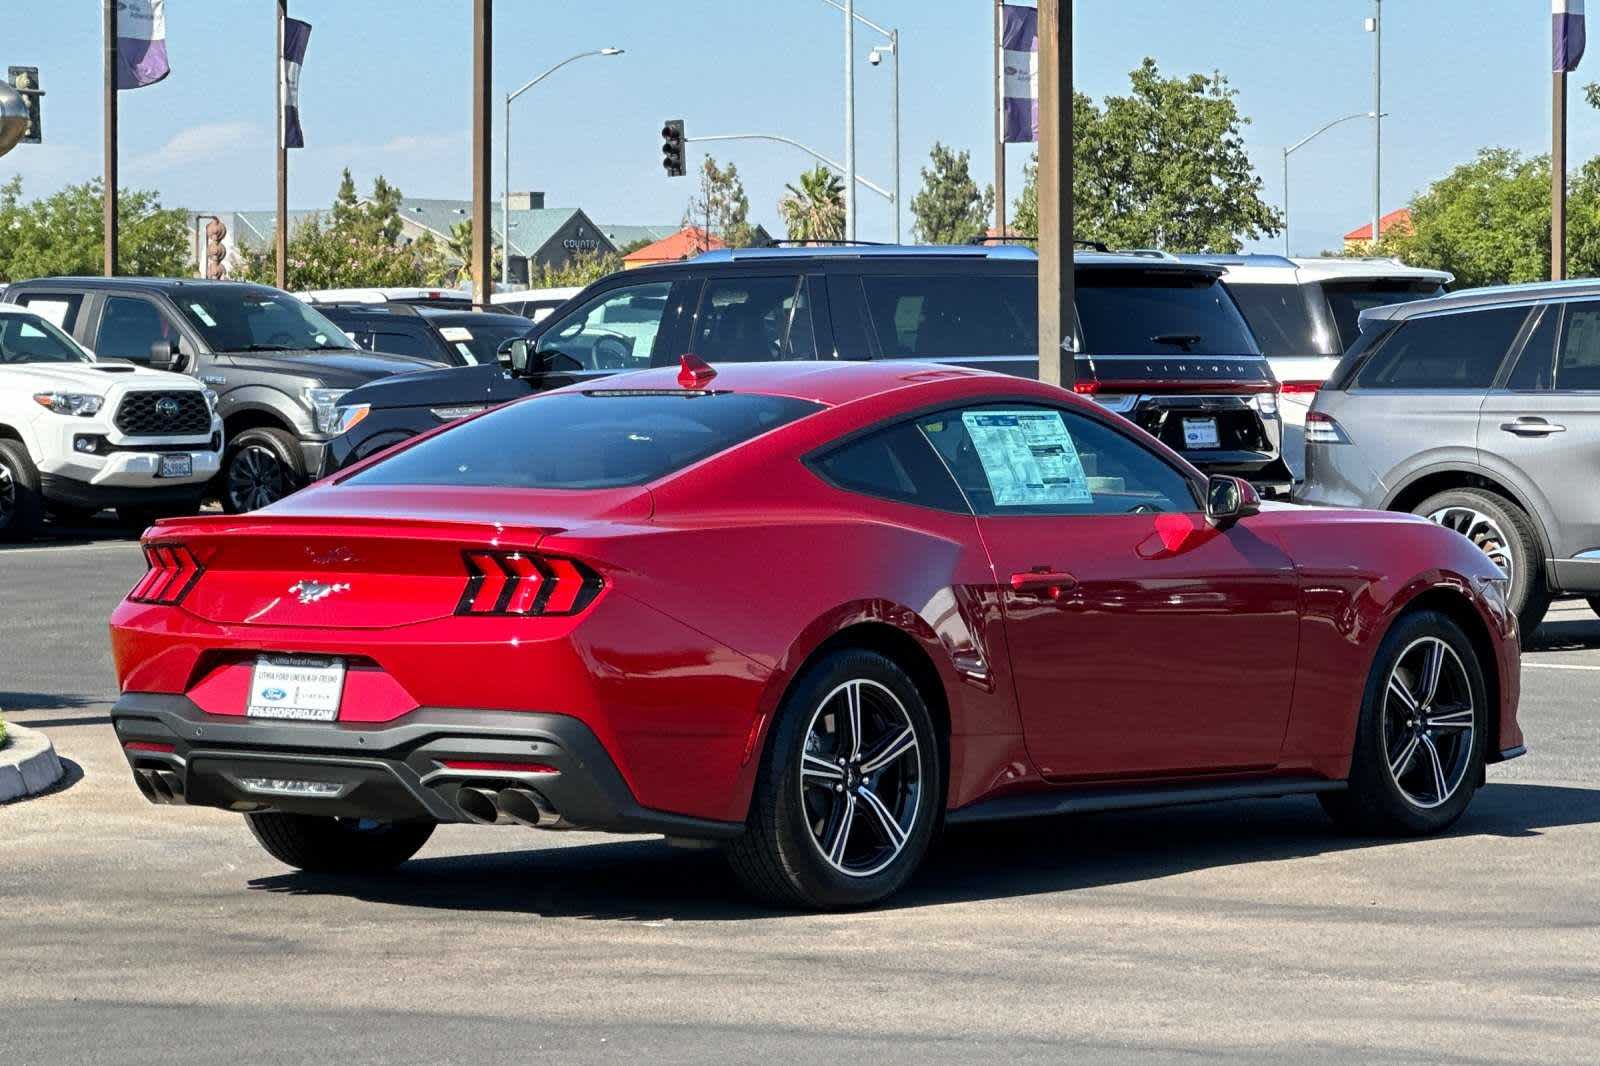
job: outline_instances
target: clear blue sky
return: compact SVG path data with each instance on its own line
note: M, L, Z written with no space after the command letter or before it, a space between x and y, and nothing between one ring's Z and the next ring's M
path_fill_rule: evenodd
M691 191L690 179L665 179L658 165L660 120L682 116L691 133L777 131L842 157L842 17L821 0L500 0L495 29L496 97L574 51L611 45L627 48L624 57L586 59L558 73L514 104L513 187L546 190L551 206L580 206L604 223L677 222ZM291 13L315 25L301 87L307 149L291 153L291 205L325 206L347 164L364 189L379 172L414 196L466 197L469 183L470 0L291 0ZM1248 145L1271 203L1281 200L1280 149L1334 116L1371 107L1371 36L1361 31L1369 0L1077 0L1077 85L1096 97L1125 90L1127 71L1151 54L1167 73L1221 70L1239 91ZM1385 7L1384 208L1390 208L1485 144L1544 152L1549 137L1549 3L1543 0L1388 0ZM173 75L161 85L122 94L123 183L159 189L166 202L198 210L265 209L273 203L274 0L171 0L167 7ZM979 181L992 179L989 0L858 0L861 13L903 33L904 182L908 202L934 139L971 150ZM0 182L20 172L30 196L94 176L101 165L99 0L31 1L0 49L0 63L38 65L44 70L47 145L21 146L0 160ZM1292 162L1295 252L1315 253L1370 217L1371 130L1353 121L1297 153ZM858 159L863 174L889 184L889 71L864 61L876 35L858 32ZM712 145L717 157L737 162L757 218L777 233L775 202L808 160L780 145ZM1600 115L1582 103L1578 87L1600 73L1600 47L1573 80L1572 158L1600 152ZM891 234L889 205L865 193L860 234L881 240ZM1010 192L1015 194L1027 148L1012 146ZM499 193L500 108L496 105L496 189Z

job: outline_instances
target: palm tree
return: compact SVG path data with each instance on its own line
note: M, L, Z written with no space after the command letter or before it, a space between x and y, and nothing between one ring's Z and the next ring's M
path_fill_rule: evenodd
M778 209L787 227L790 240L808 243L820 241L839 241L844 238L845 226L844 186L840 177L820 164L800 175L799 188L786 184L786 192L779 202Z

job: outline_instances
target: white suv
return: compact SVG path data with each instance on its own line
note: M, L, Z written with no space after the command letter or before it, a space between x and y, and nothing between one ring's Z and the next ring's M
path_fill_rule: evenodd
M1359 334L1358 317L1364 309L1438 295L1455 278L1450 272L1411 267L1391 257L1288 258L1275 255L1207 255L1181 257L1206 261L1226 268L1222 281L1240 307L1279 383L1279 409L1283 423L1282 453L1296 482L1304 479L1304 420L1316 393Z
M60 516L86 515L111 506L130 522L197 509L206 484L219 470L223 423L216 413L214 395L189 376L112 361L100 361L45 318L19 307L0 304L0 540L24 537L35 531L44 510Z

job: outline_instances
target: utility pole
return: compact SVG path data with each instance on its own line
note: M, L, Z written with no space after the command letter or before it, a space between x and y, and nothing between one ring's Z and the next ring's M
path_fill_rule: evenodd
M892 110L891 123L893 131L893 151L892 155L894 204L895 208L894 235L896 245L902 242L901 134L900 103L901 47L898 28L890 31L890 49L894 63L892 93Z
M1075 298L1073 200L1073 149L1072 0L1040 0L1038 30L1039 52L1039 160L1037 182L1038 218L1038 306L1039 380L1071 389L1075 379Z
M995 0L994 21L994 68L995 224L998 237L1003 240L1006 235L1006 193L1005 188L1006 148L1003 111L1004 105L1004 62L1001 42L1003 30L1003 0Z
M492 73L492 0L474 0L473 13L472 156L472 216L473 236L471 270L474 290L473 303L483 309L489 309L493 287L492 272L492 236L490 214L492 167L491 109Z
M118 0L103 0L104 70L104 165L103 180L104 203L103 212L104 276L114 277L117 271L119 232L118 203L118 159L117 18Z
M844 0L845 10L844 14L845 148L845 186L846 236L853 243L857 238L857 217L855 190L856 170L854 92L854 35L855 21L854 0Z
M1374 37L1373 72L1373 101L1372 112L1374 125L1372 237L1374 251L1381 239L1381 185L1382 127L1382 0L1374 0L1374 14L1370 21L1370 27Z
M284 57L286 22L288 17L288 0L277 0L277 50L275 61L277 91L275 104L277 119L276 182L275 283L279 289L287 289L288 229L288 160L285 97L285 66Z

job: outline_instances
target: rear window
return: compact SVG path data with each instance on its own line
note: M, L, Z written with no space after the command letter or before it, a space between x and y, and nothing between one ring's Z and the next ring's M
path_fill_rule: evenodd
M1209 275L1195 272L1128 270L1080 270L1077 275L1077 305L1085 354L1165 356L1188 354L1217 355L1256 355L1259 350L1242 315L1220 283Z
M1013 275L868 276L862 278L868 313L885 358L924 358L1028 355L1037 353L1037 282L1035 276Z
M1360 335L1359 314L1366 309L1415 300L1444 293L1443 287L1434 281L1388 281L1380 279L1365 279L1351 282L1325 282L1322 287L1340 339L1341 349L1347 349Z
M1337 355L1342 349L1325 322L1321 321L1311 300L1314 289L1292 284L1236 284L1228 286L1264 354L1270 357L1316 356Z
M478 487L581 490L644 484L821 409L820 405L804 400L751 394L678 392L597 392L552 394L508 405L421 442L349 478L347 483L369 485L453 485Z
M1356 383L1359 388L1393 389L1486 390L1493 381L1500 366L1529 313L1528 306L1443 314L1413 319L1403 323L1361 369Z

